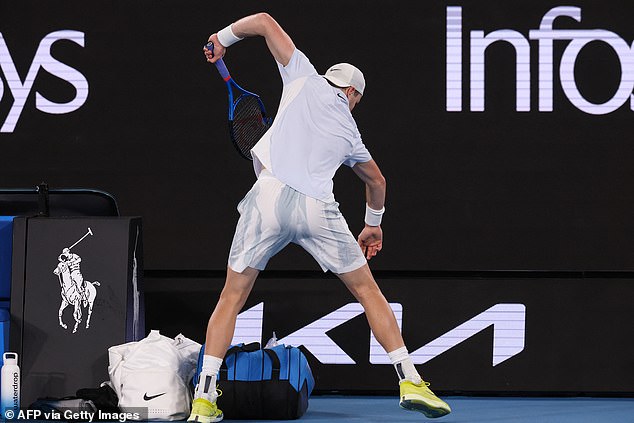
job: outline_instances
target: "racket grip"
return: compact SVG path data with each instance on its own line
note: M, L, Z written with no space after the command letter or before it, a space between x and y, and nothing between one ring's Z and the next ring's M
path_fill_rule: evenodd
M214 63L222 78L226 81L227 81L232 78L231 77L229 73L223 60L219 59Z
M227 81L231 78L228 70L222 58L220 58L214 63L222 78L226 81ZM213 53L214 48L214 44L210 41L205 47Z

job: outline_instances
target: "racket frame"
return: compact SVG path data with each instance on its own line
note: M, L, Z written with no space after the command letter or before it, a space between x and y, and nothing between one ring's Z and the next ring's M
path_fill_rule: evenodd
M237 105L244 97L251 96L257 100L262 117L262 124L270 128L272 122L272 118L267 117L264 105L260 97L256 94L246 90L239 85L231 76L222 58L220 58L214 63L220 75L226 84L228 93L228 112L230 137L233 144L241 156L251 161L252 159L250 152L246 154L241 150L234 138L233 133L233 129L234 113ZM210 42L204 47L213 52L214 43ZM233 91L234 87L241 94L236 98Z

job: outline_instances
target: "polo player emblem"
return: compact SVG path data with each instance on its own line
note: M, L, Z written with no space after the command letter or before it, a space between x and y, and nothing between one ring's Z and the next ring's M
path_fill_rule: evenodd
M97 293L96 286L101 286L98 281L90 282L85 280L81 272L81 268L80 264L82 260L78 254L71 252L71 249L81 242L88 236L93 236L93 233L89 227L88 232L70 247L64 248L58 259L59 262L53 273L58 276L61 289L61 303L58 315L59 319L59 323L62 328L67 329L67 325L63 322L62 317L63 311L71 304L74 308L73 315L75 322L73 333L76 333L79 325L82 321L82 308L87 308L86 329L89 328L94 303Z

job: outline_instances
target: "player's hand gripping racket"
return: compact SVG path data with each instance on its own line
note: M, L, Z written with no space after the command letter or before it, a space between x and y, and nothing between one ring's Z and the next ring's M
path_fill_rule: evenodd
M251 150L272 124L272 119L267 117L264 105L259 96L240 87L233 79L230 75L225 64L222 59L218 59L214 64L227 85L229 105L228 112L230 139L241 156L247 159L252 160ZM209 50L213 52L213 43L209 42L205 47Z

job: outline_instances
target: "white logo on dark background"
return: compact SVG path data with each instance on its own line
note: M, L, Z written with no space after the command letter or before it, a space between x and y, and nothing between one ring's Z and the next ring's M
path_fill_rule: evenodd
M499 303L491 307L410 353L414 364L423 364L433 359L491 326L493 327L492 351L492 366L494 367L524 351L526 326L526 308L524 304L516 303ZM278 340L279 344L294 345L302 345L310 351L313 356L323 364L357 364L328 334L329 331L365 313L360 303L349 303L311 323ZM261 342L261 338L265 304L261 302L238 315L232 344L255 342ZM369 360L370 364L390 364L390 360L372 333L370 331ZM389 303L396 318L398 326L402 327L403 306L399 303Z
M560 17L567 17L581 23L581 8L572 6L559 6L551 9L542 18L539 29L529 31L528 39L518 31L507 29L496 30L486 34L481 30L470 31L470 72L470 111L485 111L485 52L488 46L499 41L507 42L514 47L516 55L516 111L530 111L531 107L531 46L528 40L538 40L538 107L540 112L553 112L553 100L555 59L553 49L555 40L570 41L563 52L559 65L559 80L564 93L570 102L580 110L589 114L601 115L613 112L630 100L630 109L634 110L634 48L616 33L602 29L553 29L554 21ZM593 42L606 43L616 54L621 70L619 85L612 97L604 103L596 104L587 100L579 90L575 74L575 67L578 56L583 48ZM447 8L446 107L447 111L462 111L463 80L462 75L463 49L462 6L449 6Z
M29 97L40 68L72 85L76 92L75 97L70 101L63 103L57 103L46 98L39 92L35 92L35 108L43 112L51 114L62 114L69 113L78 109L85 103L88 95L88 83L84 75L77 70L53 58L51 54L51 48L54 43L60 40L67 40L84 47L84 33L72 30L61 30L50 33L42 39L34 56L26 77L22 79L16 67L4 37L0 34L0 67L7 85L13 98L13 102L1 128L0 132L9 133L13 132ZM0 79L0 102L3 98L5 93L5 85Z
M58 276L61 289L61 295L62 299L58 314L60 326L67 330L67 325L63 322L62 317L64 309L70 305L74 306L73 315L75 322L73 333L76 333L79 325L82 321L83 315L82 309L87 308L86 329L89 328L94 303L97 293L96 286L101 286L98 281L90 282L85 280L81 271L81 257L70 250L89 236L93 236L92 228L88 228L87 233L71 246L63 249L62 253L58 257L58 263L53 273Z

